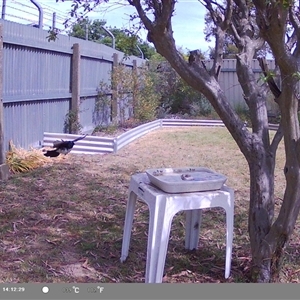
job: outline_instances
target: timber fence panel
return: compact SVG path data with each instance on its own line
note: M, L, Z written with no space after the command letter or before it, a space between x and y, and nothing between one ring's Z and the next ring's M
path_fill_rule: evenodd
M80 54L79 75L78 102L79 123L84 132L92 132L97 125L107 125L111 124L110 108L106 105L102 114L96 104L100 82L111 83L111 73L114 53L129 69L133 67L134 59L139 67L146 61L135 56L125 57L123 53L108 46L60 34L55 41L48 41L48 31L1 19L0 22L3 26L3 33L4 57L2 62L4 67L3 77L4 127L4 151L8 150L9 139L13 141L17 146L25 148L41 146L44 132L64 132L66 128L66 123L71 106L72 92L72 58L75 44L79 44ZM111 97L110 91L107 97Z

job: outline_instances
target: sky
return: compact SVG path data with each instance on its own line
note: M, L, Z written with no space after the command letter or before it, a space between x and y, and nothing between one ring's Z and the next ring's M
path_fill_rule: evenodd
M210 45L205 40L203 31L204 29L204 20L205 10L198 0L179 0L175 7L175 12L172 23L176 45L185 51L190 50L200 49L204 52L208 51ZM105 4L100 6L94 11L87 15L91 20L98 19L103 19L107 21L106 25L109 27L126 28L130 27L129 15L134 12L134 8L129 6L112 5L111 2L107 5ZM37 10L30 0L7 0L6 5L6 14L5 19L27 24L37 22ZM57 24L62 24L67 15L70 10L72 2L68 0L63 3L56 3L56 0L35 0L43 7L44 13L44 29L48 29L52 21L52 14L55 10L56 15ZM141 31L141 37L146 41L146 33Z

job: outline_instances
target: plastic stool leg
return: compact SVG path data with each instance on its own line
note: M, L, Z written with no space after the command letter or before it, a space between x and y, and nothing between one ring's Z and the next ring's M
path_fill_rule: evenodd
M231 266L232 254L232 250L233 232L233 228L234 214L232 209L230 208L226 210L226 221L227 227L226 225L227 230L226 237L226 252L225 271L225 278L228 278L230 275Z
M190 210L186 211L186 220L185 241L185 248L191 250L196 249L198 248L199 236L200 229L202 216L202 212L201 208L196 210Z
M130 191L126 209L125 221L124 228L122 246L121 256L120 261L123 262L125 261L128 255L132 227L134 214L135 207L137 196L134 192Z
M165 265L166 258L168 247L169 240L170 236L170 232L171 228L172 220L174 216L168 215L169 216L165 216L162 230L161 239L159 243L160 248L159 249L157 263L157 269L156 274L155 283L161 283L162 281Z
M228 278L230 275L231 266L232 254L233 233L234 227L234 190L227 187L228 186L223 186L223 189L229 192L230 202L229 200L229 205L225 207L224 208L226 212L226 252L225 271L225 278Z
M165 218L160 218L161 226L158 228L156 233L154 233L155 237L155 241L152 241L153 249L152 247L152 255L147 257L148 263L148 269L146 266L146 270L145 283L161 283L162 281L166 258L170 233L171 227L172 217L168 216L163 217ZM147 255L151 249L148 248Z
M169 238L171 227L171 223L173 216L171 216L165 207L166 201L162 201L159 196L157 203L149 206L149 229L148 236L147 253L146 270L145 279L145 283L161 283L162 279L166 256Z

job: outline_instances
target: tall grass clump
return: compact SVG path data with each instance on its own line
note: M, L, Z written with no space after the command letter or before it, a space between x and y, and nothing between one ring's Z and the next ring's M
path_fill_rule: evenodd
M13 143L11 140L9 143L9 150L7 153L6 158L6 162L9 167L10 171L13 173L24 173L42 166L50 162L49 158L48 158L44 156L42 151L37 149L33 149L27 150L21 148L17 148Z

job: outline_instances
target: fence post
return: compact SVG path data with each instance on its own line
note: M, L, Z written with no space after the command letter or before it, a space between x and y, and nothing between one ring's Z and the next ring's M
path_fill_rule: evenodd
M112 76L111 80L112 92L112 96L111 113L112 123L115 125L119 124L118 123L118 105L117 84L118 83L114 82L114 72L118 65L118 54L114 52L113 57Z
M80 94L80 48L79 43L74 43L76 44L73 44L72 67L72 71L71 88L72 96L70 106L70 110L68 116L69 131L74 134L78 133L79 129L79 116Z
M0 23L0 180L7 180L8 178L9 173L9 169L7 165L5 163L5 159L4 140L4 130L3 123L4 125L3 110L4 112L3 103L3 27Z
M133 70L132 68L133 74L133 88L132 95L133 99L132 103L133 107L133 117L136 118L137 116L137 111L138 101L137 97L138 81L138 75L137 64L137 60L133 60Z

